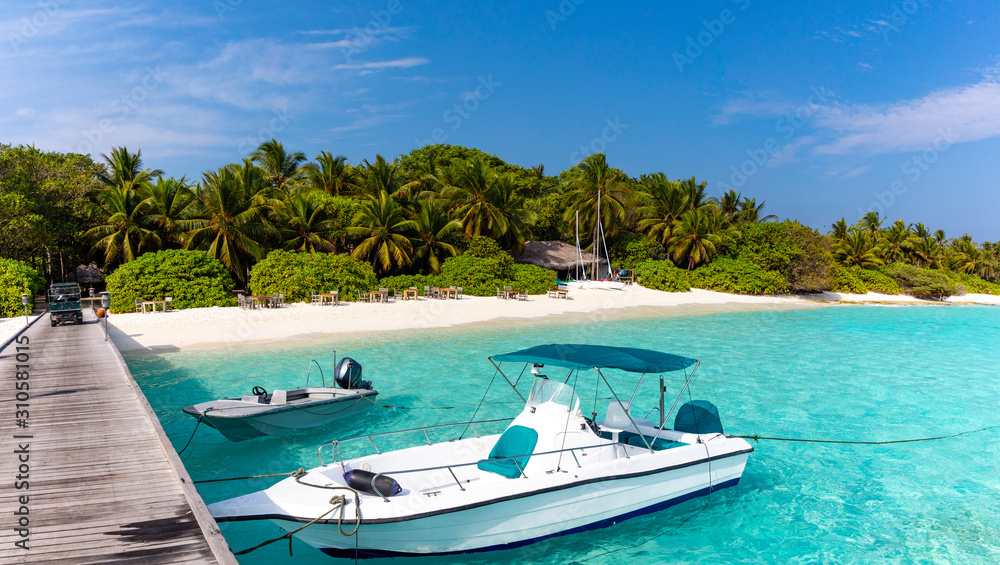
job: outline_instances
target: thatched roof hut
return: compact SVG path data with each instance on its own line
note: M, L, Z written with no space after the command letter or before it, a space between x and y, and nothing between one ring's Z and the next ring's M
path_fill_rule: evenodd
M75 276L76 280L80 285L104 283L104 277L99 268L93 262L88 265L78 265L75 270Z
M577 247L558 241L530 241L525 243L524 251L513 255L516 262L533 264L548 269L559 271L569 271L575 269L577 264ZM594 254L587 252L583 252L583 259L585 266L590 267L595 259Z

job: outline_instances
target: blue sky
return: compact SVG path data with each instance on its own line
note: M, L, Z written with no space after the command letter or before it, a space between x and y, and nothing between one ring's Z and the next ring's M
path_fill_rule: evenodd
M669 177L707 180L713 195L730 187L767 203L766 212L797 219L824 231L839 217L852 222L867 210L945 230L950 238L969 232L977 241L1000 239L1000 9L983 2L932 0L841 2L730 0L711 2L604 3L593 0L451 3L398 0L275 3L252 0L183 0L169 4L47 0L8 6L0 20L0 142L101 155L118 145L141 149L147 165L197 180L201 173L244 158L260 141L273 137L311 157L325 149L357 163L380 153L390 158L431 142L474 146L525 167L542 162L550 175L567 168L592 151L605 151L611 164L633 176L663 170Z

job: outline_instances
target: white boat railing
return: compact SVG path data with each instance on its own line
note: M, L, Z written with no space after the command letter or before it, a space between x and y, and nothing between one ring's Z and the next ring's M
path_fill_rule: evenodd
M441 470L448 470L461 492L466 490L456 475L453 469L478 465L480 460L463 463L456 463L430 467L410 469L402 469L380 472L376 472L372 478L372 489L386 502L390 502L389 498L381 493L374 485L377 479L383 476L425 472ZM504 457L488 458L490 462L512 460L519 471L522 478L527 478L521 465L517 460L523 458L528 458L538 456L558 454L568 452L572 455L577 468L583 468L575 454L576 450L596 449L605 448L616 443L603 443L595 445L579 446L542 452L535 452ZM334 460L331 464L340 463L345 470L343 457L338 461L336 456L339 452L338 445L339 441L348 441L358 439L363 439L369 436L361 436L345 440L336 440L327 443L320 447L333 446ZM413 430L405 430L398 432L391 432L371 435L384 435L409 431L422 431L421 427ZM447 424L447 425L427 427L427 429L461 425L465 424ZM626 448L624 454L626 459L631 459ZM487 423L505 420L491 420L478 423ZM324 462L323 467L328 466Z
M321 455L322 449L328 446L332 446L331 452L334 459L332 465L342 461L337 460L339 453L339 445L343 443L359 440L368 439L377 454L382 454L375 443L374 438L384 436L416 432L423 432L428 445L434 445L426 430L442 429L451 427L466 426L470 427L477 438L480 437L475 426L477 424L485 424L511 421L515 418L503 418L501 419L485 420L474 422L466 422L436 425L410 429L376 433L370 434L339 440L335 440L321 444L317 450L317 456L322 466L327 466Z

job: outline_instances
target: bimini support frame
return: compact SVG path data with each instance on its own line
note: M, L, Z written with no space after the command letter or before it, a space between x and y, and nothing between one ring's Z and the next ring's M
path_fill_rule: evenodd
M664 415L661 408L661 423L654 437L654 441L656 440L666 425L667 417L672 414L678 403L687 389L697 370L700 365L700 361L697 361L692 371L670 409L671 410ZM662 407L662 385L661 387L661 405Z
M599 367L594 367L598 374L605 383L611 393L634 428L638 431L638 427L628 411L625 407L608 381L601 371ZM640 438L652 454L654 451L652 447L640 433L639 436Z

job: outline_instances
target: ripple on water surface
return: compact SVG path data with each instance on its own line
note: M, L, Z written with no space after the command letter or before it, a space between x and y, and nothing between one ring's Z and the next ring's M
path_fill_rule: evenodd
M576 342L652 348L703 360L692 386L694 395L718 404L727 433L877 441L948 434L1000 424L996 401L1000 396L1000 308L954 306L934 308L831 307L808 310L745 312L681 317L669 316L567 323L518 321L499 324L368 335L331 342L312 341L129 357L127 362L178 450L187 442L196 421L180 412L183 405L247 392L258 383L268 389L301 387L310 358L323 363L328 381L333 348L360 361L384 403L399 406L455 408L444 410L391 410L374 407L353 421L283 437L232 443L206 427L199 430L185 463L195 480L282 472L316 466L316 446L332 438L468 419L475 410L493 373L486 356L541 343ZM591 533L561 537L516 550L443 559L444 563L616 563L620 561L686 563L1000 563L1000 431L995 430L934 442L879 446L759 442L739 486ZM296 541L293 559L282 541L240 558L242 563L327 563L335 561ZM223 524L223 530L235 550L281 534L274 524ZM495 383L478 418L508 417L519 411L516 395ZM270 486L275 478L202 485L201 494L209 502ZM645 379L635 406L656 405L656 379ZM585 413L593 409L593 379L578 385ZM639 379L625 374L616 390L630 391ZM607 391L601 391L597 411L605 410Z

